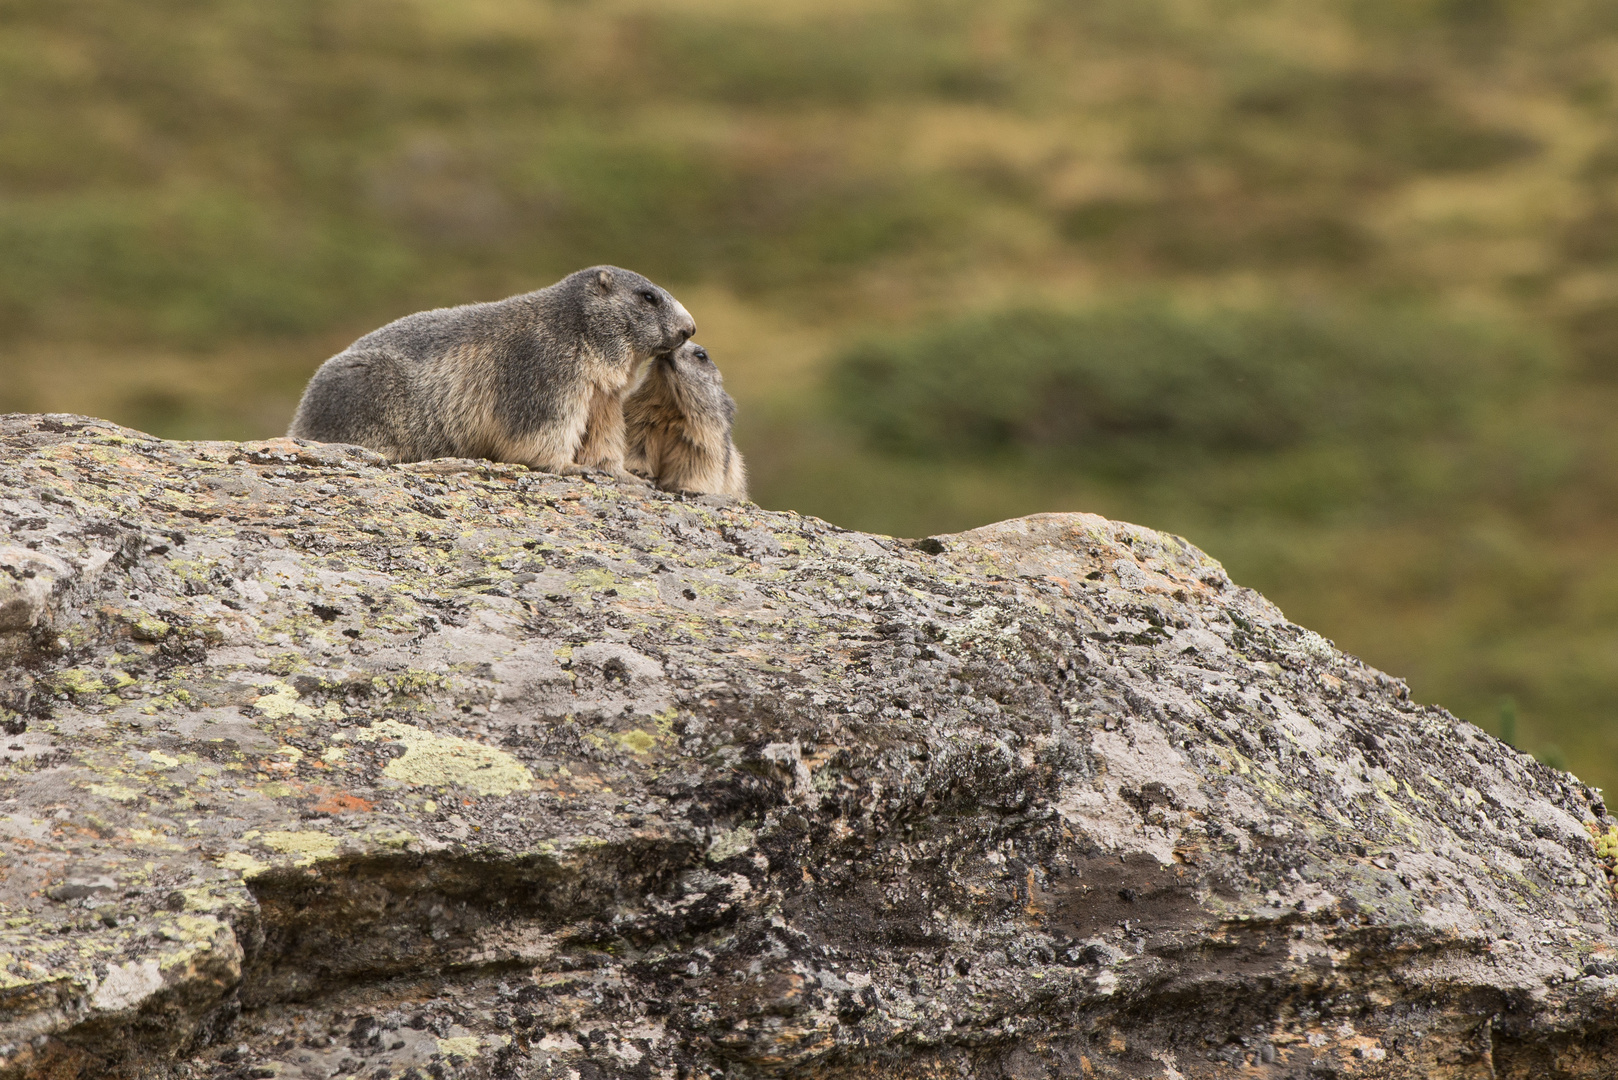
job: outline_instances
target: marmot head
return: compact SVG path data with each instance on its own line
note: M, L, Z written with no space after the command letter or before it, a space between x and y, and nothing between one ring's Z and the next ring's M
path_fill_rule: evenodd
M594 334L607 333L625 342L637 359L679 348L695 333L695 323L688 311L667 291L639 274L612 266L597 266L576 273L570 278L581 290L587 325Z
M724 390L722 376L704 348L693 342L687 342L677 349L655 356L634 396L646 400L659 399L685 416L688 428L730 436L736 405Z

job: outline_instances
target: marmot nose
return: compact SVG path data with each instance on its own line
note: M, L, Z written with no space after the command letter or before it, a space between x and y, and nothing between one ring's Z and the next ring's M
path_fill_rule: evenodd
M696 325L688 310L674 300L673 309L670 313L673 317L675 331L679 336L679 341L676 347L691 339L696 334Z

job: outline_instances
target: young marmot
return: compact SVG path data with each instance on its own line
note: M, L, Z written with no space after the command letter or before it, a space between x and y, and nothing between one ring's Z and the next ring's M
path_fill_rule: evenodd
M723 389L723 379L704 348L688 342L678 349L654 357L644 377L623 403L628 434L627 467L646 476L662 489L728 495L745 500L747 493L744 463L731 438L736 404Z
M321 366L306 388L288 433L295 438L364 445L400 463L439 457L482 457L565 474L604 470L634 480L624 467L623 398L643 360L679 347L696 332L691 315L665 290L635 272L605 266L579 271L546 288L498 301L433 310L406 316L360 338Z

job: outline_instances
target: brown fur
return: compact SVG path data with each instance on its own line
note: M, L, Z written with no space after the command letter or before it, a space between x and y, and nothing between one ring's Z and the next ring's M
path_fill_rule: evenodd
M623 413L628 437L625 461L627 468L646 476L662 489L726 495L745 500L747 495L745 465L732 440L735 403L724 390L721 375L701 347L689 342L673 352L654 357L639 385L625 398Z

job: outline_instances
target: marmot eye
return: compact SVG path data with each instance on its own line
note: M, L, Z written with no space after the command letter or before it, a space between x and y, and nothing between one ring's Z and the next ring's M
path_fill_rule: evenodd
M709 360L709 355L704 348L695 348L693 355L698 359L705 362Z
M644 300L653 306L659 306L661 302L660 297L653 290L641 290L638 295Z

